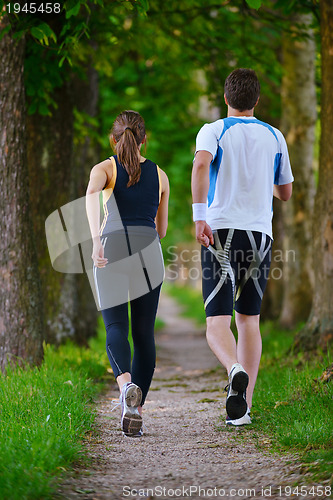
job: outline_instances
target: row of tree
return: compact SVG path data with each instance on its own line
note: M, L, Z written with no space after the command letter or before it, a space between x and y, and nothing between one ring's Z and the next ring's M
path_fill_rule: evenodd
M258 0L223 2L188 0L164 2L140 0L105 2L101 0L66 0L60 13L14 15L0 1L0 118L1 130L0 153L1 176L0 227L0 366L3 371L9 360L25 360L32 364L39 364L43 358L42 341L57 342L70 337L82 343L94 333L97 313L86 277L82 275L57 273L51 268L45 236L45 218L57 208L85 194L90 168L109 154L108 132L117 113L126 108L136 109L144 115L149 133L148 142L149 154L169 175L171 187L169 244L192 238L190 186L191 163L196 132L213 114L224 116L223 81L234 67L254 67L262 83L262 97L257 111L258 117L280 127L287 137L295 179L294 196L283 212L276 206L275 247L295 250L296 260L284 264L284 284L271 281L264 308L280 318L284 325L292 326L312 315L297 342L299 346L314 347L319 342L324 348L332 337L333 220L331 178L333 170L330 134L332 116L330 99L333 65L333 8L328 0L320 0L320 9L313 2L281 0L272 5ZM321 101L321 135L317 195L313 165L318 97Z

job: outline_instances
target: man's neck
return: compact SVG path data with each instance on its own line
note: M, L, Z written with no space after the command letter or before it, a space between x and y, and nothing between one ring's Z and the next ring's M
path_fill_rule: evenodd
M254 108L250 109L252 110L248 110L240 111L235 109L230 106L228 106L228 112L227 116L230 117L234 116L235 117L243 117L241 116L249 117L253 117L254 115Z

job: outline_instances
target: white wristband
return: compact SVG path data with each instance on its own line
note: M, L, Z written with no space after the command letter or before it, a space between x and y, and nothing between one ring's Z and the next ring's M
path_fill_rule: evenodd
M206 221L206 217L207 205L206 203L194 203L192 204L193 216L193 221Z

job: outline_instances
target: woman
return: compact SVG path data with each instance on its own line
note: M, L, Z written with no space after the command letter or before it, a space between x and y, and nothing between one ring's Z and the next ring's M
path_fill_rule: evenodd
M154 333L154 326L163 275L159 281L158 286L154 286L154 280L147 271L152 261L163 261L159 240L166 235L168 216L169 183L167 176L156 164L142 156L140 152L142 144L146 142L145 126L143 118L136 111L124 111L116 118L111 132L110 141L115 147L116 155L105 160L92 168L86 194L91 196L87 196L87 214L93 238L93 251L94 275L107 335L106 344L108 357L119 387L122 410L121 426L124 436L142 436L142 409L152 380L156 359ZM105 287L105 275L109 262L117 265L117 280ZM128 292L130 297L132 334L134 349L133 361L131 366L131 354L128 338ZM99 228L99 193L103 189L104 207L104 220ZM110 296L118 296L117 306L105 307ZM144 248L150 248L150 258L145 260ZM138 293L139 276L145 280Z

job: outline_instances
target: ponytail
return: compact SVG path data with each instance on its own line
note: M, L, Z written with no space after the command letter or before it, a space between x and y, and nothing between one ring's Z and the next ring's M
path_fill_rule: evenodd
M116 118L111 132L116 142L115 148L119 161L125 168L129 176L127 187L129 187L135 184L139 181L141 174L141 170L139 154L139 145L143 142L145 135L145 128L144 121L140 114L134 111L124 111Z

